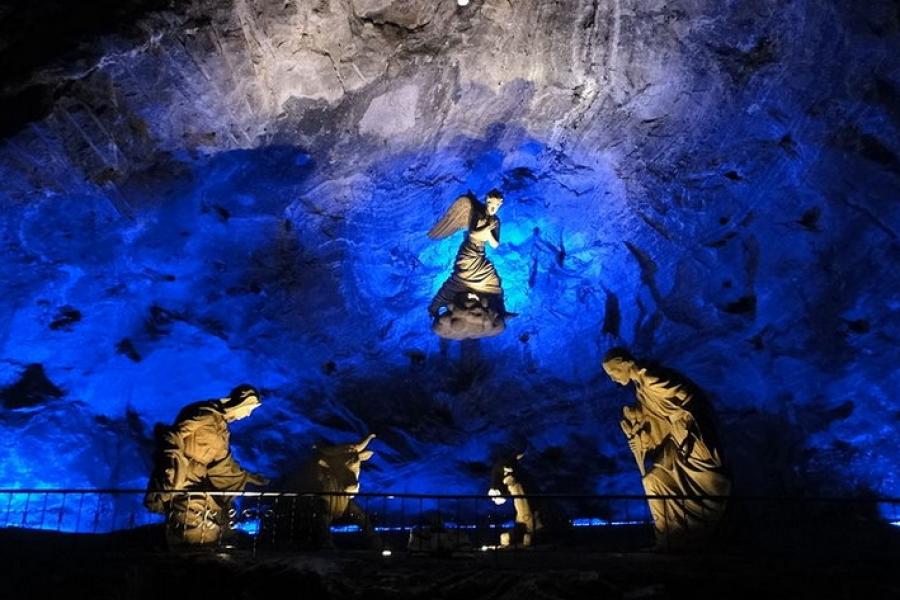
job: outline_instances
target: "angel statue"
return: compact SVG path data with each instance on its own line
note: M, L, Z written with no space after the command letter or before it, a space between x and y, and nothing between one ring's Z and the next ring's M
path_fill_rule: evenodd
M500 277L485 253L485 243L496 249L500 242L500 221L496 214L504 201L500 190L494 189L488 193L484 205L470 192L457 198L441 218L428 233L429 238L441 240L466 227L466 234L457 252L452 274L443 284L432 301L428 310L433 319L432 329L437 335L449 339L474 339L497 335L505 329L505 318L510 315L505 309Z

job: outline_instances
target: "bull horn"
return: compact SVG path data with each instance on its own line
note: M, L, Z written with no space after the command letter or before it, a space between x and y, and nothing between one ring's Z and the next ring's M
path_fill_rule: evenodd
M366 447L376 435L375 434L371 434L365 438L355 446L357 451L359 452L363 451Z

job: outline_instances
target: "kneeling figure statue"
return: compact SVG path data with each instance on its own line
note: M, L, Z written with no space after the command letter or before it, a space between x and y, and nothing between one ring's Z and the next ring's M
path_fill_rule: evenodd
M623 419L620 424L637 462L646 496L681 496L677 498L647 498L657 538L657 547L661 549L687 544L705 539L714 532L724 512L731 485L721 454L714 426L711 407L693 386L662 369L640 363L623 350L614 348L604 357L603 368L613 381L624 386L634 383L637 404L623 407Z
M264 485L269 482L265 477L247 471L231 456L228 424L248 417L260 404L260 393L250 385L242 385L233 389L227 398L192 403L181 410L172 426L164 430L157 448L154 470L151 475L144 504L150 511L166 514L166 536L170 545L218 543L224 534L228 533L233 496L214 492L241 492L247 484Z

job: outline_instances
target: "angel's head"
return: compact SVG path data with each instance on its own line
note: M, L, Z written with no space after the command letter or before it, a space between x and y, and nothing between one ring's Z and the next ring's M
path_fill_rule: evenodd
M503 203L503 195L498 189L494 188L487 195L485 204L487 213L490 217L496 214Z

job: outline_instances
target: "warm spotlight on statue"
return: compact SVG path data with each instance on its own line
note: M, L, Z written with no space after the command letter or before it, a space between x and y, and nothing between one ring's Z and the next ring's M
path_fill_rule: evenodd
M730 494L731 483L724 465L714 425L711 407L694 386L673 372L639 361L622 349L612 349L603 359L603 368L613 381L623 386L634 385L637 404L623 407L623 419L620 424L637 463L653 520L659 548L666 548L702 540L714 533L726 507L725 497ZM673 499L651 498L654 496L679 496Z
M233 497L210 495L203 492L239 492L244 490L247 484L266 485L269 479L243 469L231 454L229 424L247 417L260 405L260 394L254 387L244 384L233 389L228 397L190 404L181 410L172 426L162 430L155 461L144 503L150 511L166 514L166 533L168 542L173 545L188 544L216 544L229 533L229 515Z
M503 505L506 501L505 495L513 496L513 503L515 511L515 524L512 530L502 532L500 539L500 548L521 547L531 546L536 532L544 527L538 512L534 510L529 499L525 497L526 491L519 472L519 462L525 454L521 453L515 455L501 457L495 464L493 469L491 487L488 492L489 496L496 505Z

